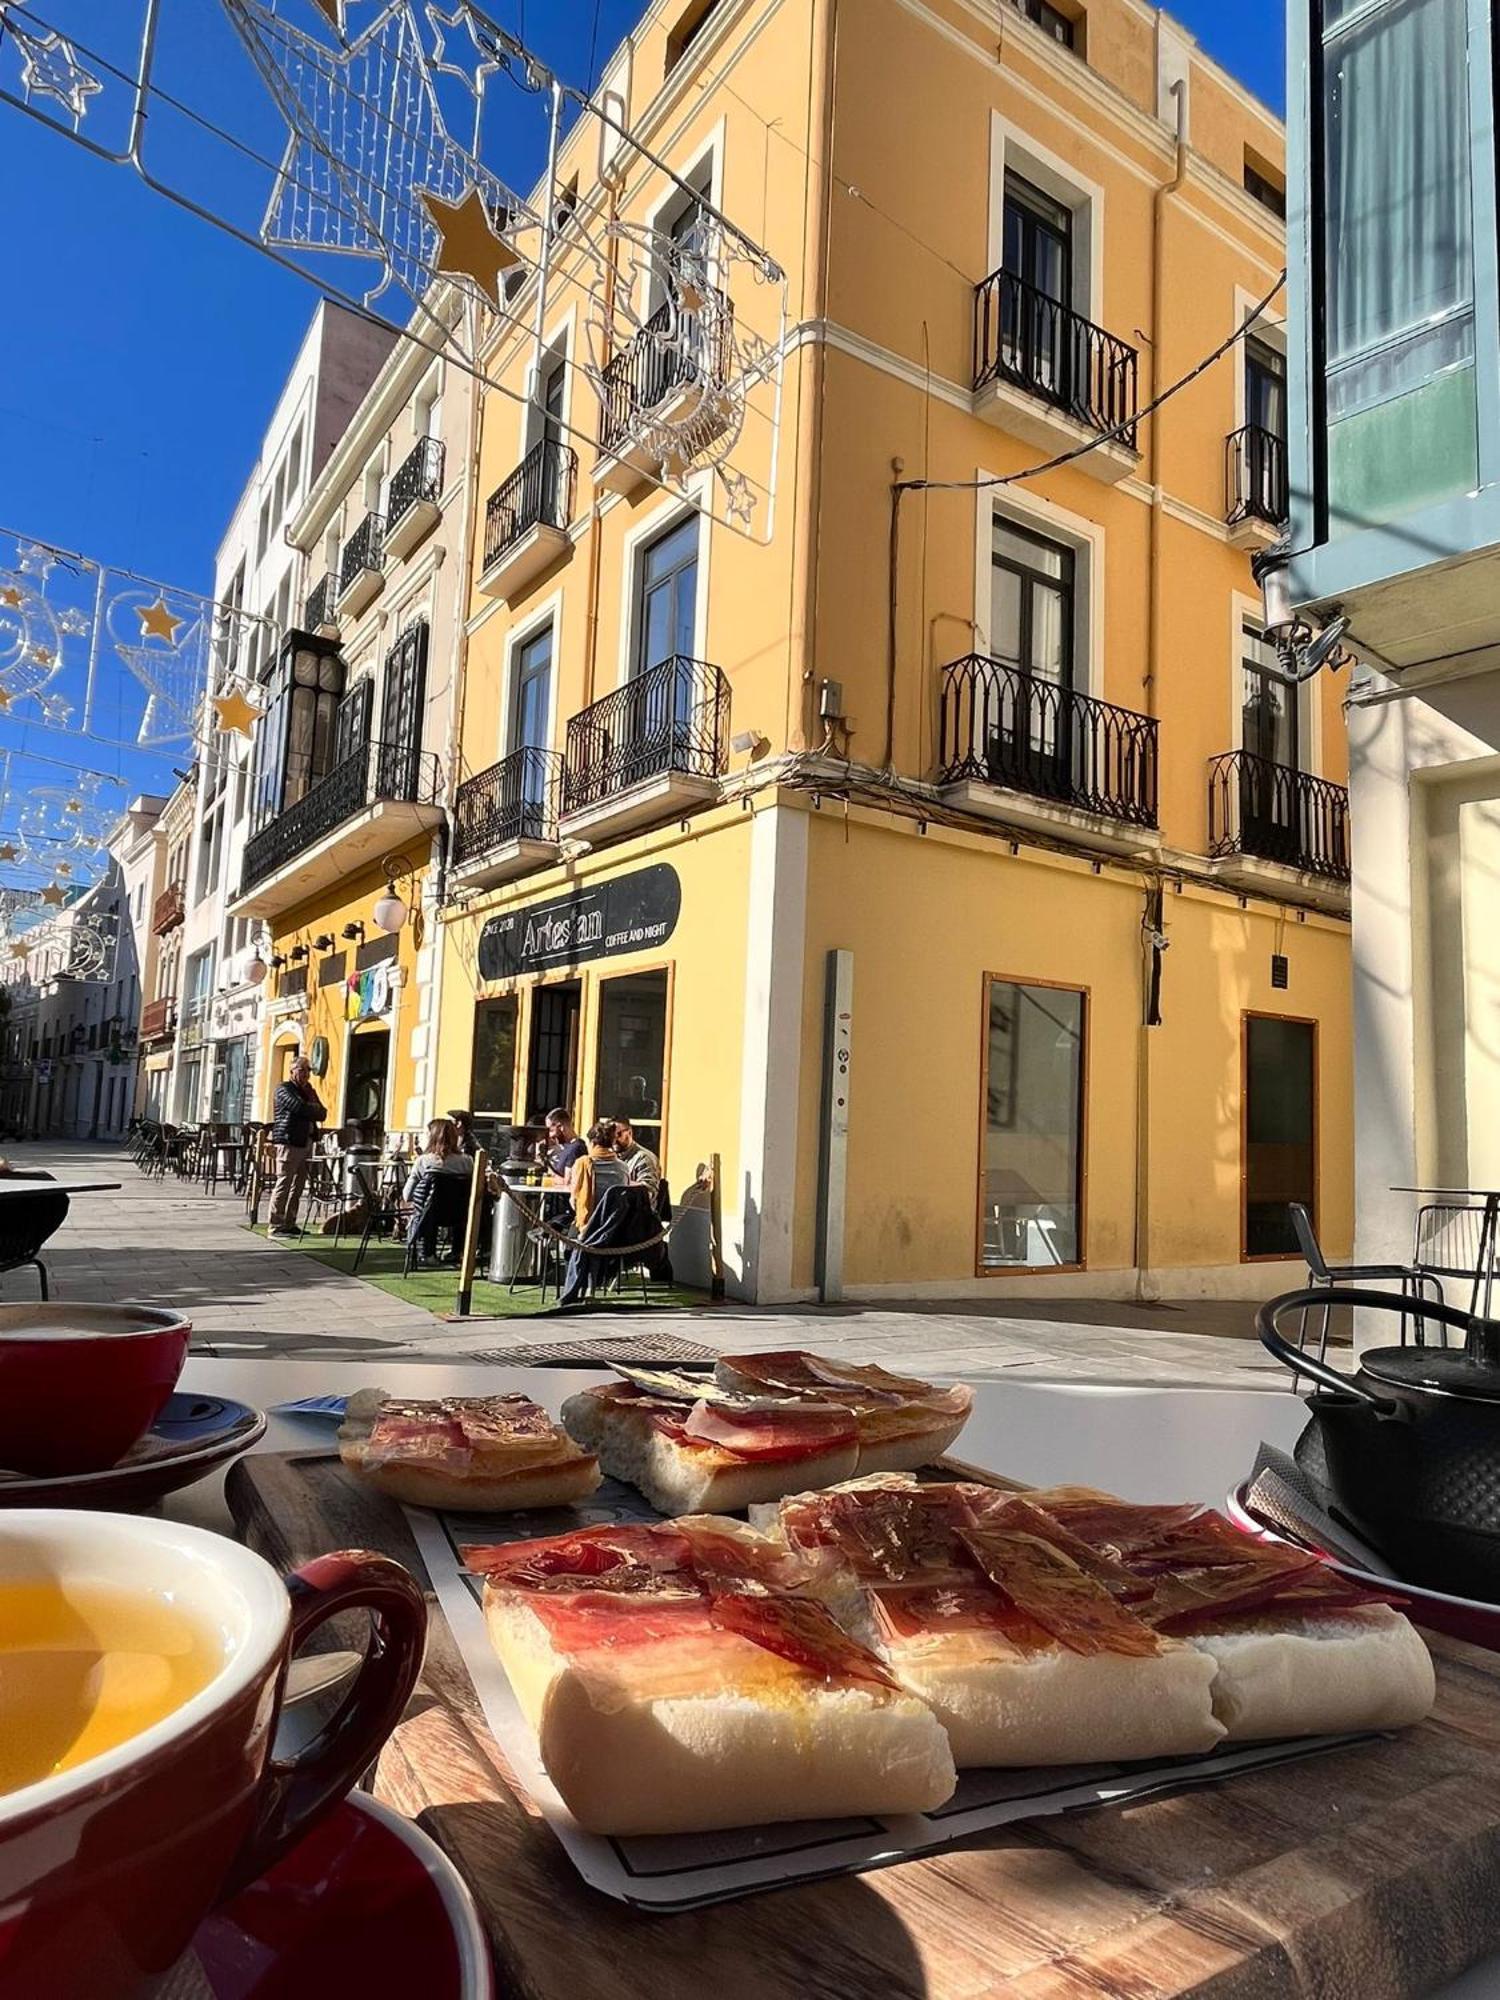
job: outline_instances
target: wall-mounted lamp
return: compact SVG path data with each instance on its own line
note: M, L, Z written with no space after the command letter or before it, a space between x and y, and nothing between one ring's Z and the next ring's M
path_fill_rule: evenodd
M264 982L269 968L266 961L257 950L246 969L246 976L250 985L259 986Z
M333 933L324 933L315 937L313 941L313 948L321 952L328 952L333 950L336 941Z
M754 761L763 758L771 748L770 739L758 730L750 729L737 732L731 737L731 748L735 753L750 756Z
M360 943L364 941L366 933L363 921L357 920L348 923L344 926L340 935L346 941Z
M304 943L298 943L291 950L289 955L291 962L295 964L300 963L308 959L310 955L309 946Z
M408 886L416 873L414 866L406 856L400 853L386 856L381 865L387 879L385 892L377 899L372 911L372 919L377 929L390 936L398 933L406 923L410 910L409 902L398 892L397 882L402 879Z
M287 965L287 959L283 954L273 954L269 961L270 968L279 972Z

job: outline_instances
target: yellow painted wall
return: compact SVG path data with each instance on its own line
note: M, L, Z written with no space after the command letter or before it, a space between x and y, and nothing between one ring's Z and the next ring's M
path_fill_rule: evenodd
M267 974L261 1061L257 1071L261 1101L259 1115L267 1118L282 1069L279 1053L294 1039L306 1053L320 1035L329 1043L328 1073L313 1081L328 1111L328 1126L342 1122L350 1024L345 1019L346 985L319 986L317 969L327 955L313 950L308 960L308 987L305 1000L283 1001L276 971ZM315 936L332 933L346 958L345 975L354 974L357 945L339 936L347 922L363 921L368 942L381 937L372 920L373 905L385 890L385 877L377 867L353 875L321 897L272 920L273 952L284 956L299 942L311 946ZM397 956L390 964L401 969L400 995L382 1018L392 1031L395 1053L394 1087L387 1086L385 1120L387 1132L405 1130L407 1101L414 1089L415 1069L412 1032L417 1012L416 972L419 928L432 920L420 916L421 904L416 884L401 889L413 913L399 934Z

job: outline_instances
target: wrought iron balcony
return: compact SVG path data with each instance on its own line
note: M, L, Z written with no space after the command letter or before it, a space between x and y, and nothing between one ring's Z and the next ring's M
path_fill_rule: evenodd
M340 582L334 572L330 571L323 575L307 596L304 612L304 623L307 630L317 635L336 633L338 628L336 605Z
M1270 431L1250 423L1227 439L1227 522L1231 527L1250 520L1279 528L1287 522L1289 511L1288 453L1285 439Z
M1138 402L1138 359L1135 349L1003 268L991 274L976 287L974 385L976 391L996 383L1004 383L1040 398L1089 430L1118 432L1117 442L1134 451Z
M603 369L600 381L601 407L600 445L605 454L619 451L641 415L659 407L675 392L699 384L722 383L728 371L731 346L732 303L715 290L710 310L701 316L684 312L674 300L666 300Z
M171 1034L175 1026L175 998L171 995L148 1002L142 1009L140 1021L140 1040L147 1041L162 1038Z
M483 570L490 571L531 529L542 526L565 532L571 518L577 467L577 452L557 439L541 439L490 497L486 507Z
M379 802L396 801L433 805L438 797L437 757L406 744L370 742L361 746L332 769L300 799L260 828L246 843L239 896L293 862L351 818Z
M570 718L567 726L562 805L563 814L578 812L649 781L675 773L700 780L720 778L726 766L729 707L729 682L716 666L680 655L662 661Z
M152 931L158 935L164 935L182 923L185 917L185 895L183 883L179 881L168 884L155 900L152 915Z
M339 594L341 603L365 580L373 582L379 579L383 570L385 524L383 516L373 512L366 515L344 548L340 568Z
M1350 879L1348 793L1345 787L1242 750L1213 758L1209 772L1209 852L1215 858L1241 855L1276 863L1337 882Z
M459 867L478 861L506 844L521 841L555 843L563 761L560 753L524 746L459 786L455 803L454 863Z
M427 436L419 441L390 479L386 532L388 537L414 506L421 502L436 507L441 497L444 476L445 452L443 441Z
M972 654L942 669L940 748L940 782L946 785L972 781L1021 792L1135 826L1155 828L1158 808L1158 721L1073 691L996 658Z

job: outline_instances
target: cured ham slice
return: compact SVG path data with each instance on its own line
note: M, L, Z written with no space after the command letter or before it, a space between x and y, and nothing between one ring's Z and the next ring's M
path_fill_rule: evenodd
M389 1397L374 1389L350 1397L339 1434L340 1455L351 1471L407 1504L438 1506L481 1512L565 1503L585 1496L599 1485L598 1460L580 1451L542 1407L523 1395L419 1400Z
M952 1445L972 1409L973 1391L962 1384L940 1387L918 1379L894 1374L875 1364L835 1361L799 1350L722 1357L716 1367L716 1379L725 1389L842 1404L855 1414L860 1445L858 1471L862 1474L915 1469L937 1460Z

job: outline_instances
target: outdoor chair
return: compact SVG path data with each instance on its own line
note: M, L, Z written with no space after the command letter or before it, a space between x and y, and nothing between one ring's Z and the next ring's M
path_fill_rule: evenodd
M69 1212L69 1196L61 1190L39 1188L35 1193L8 1194L0 1207L0 1274L25 1267L34 1267L37 1272L41 1299L46 1302L50 1295L47 1269L40 1255L41 1249L57 1231Z
M562 1305L578 1303L612 1277L621 1282L627 1269L639 1274L643 1303L650 1303L648 1261L664 1241L665 1233L649 1192L641 1186L624 1185L604 1188L581 1238L569 1246L566 1281L558 1301Z
M350 1170L356 1195L364 1210L362 1234L350 1269L356 1274L372 1238L394 1236L400 1232L407 1216L406 1206L400 1198L399 1188L391 1189L377 1170L368 1165L356 1164Z
M1443 1298L1441 1283L1432 1272L1400 1264L1330 1264L1321 1249L1306 1205L1294 1202L1288 1205L1294 1233L1309 1274L1309 1287L1325 1290L1368 1280L1399 1280L1412 1308L1401 1312L1401 1344L1406 1345L1407 1318L1415 1320L1417 1344L1425 1344L1425 1324L1421 1308L1426 1299L1441 1305ZM1316 1358L1326 1360L1332 1308L1324 1305ZM1309 1309L1305 1307L1301 1315L1297 1345L1302 1352L1307 1350ZM1441 1330L1442 1343L1446 1346L1446 1329Z
M314 1151L308 1161L299 1208L298 1235L306 1235L310 1221L317 1221L342 1209L346 1200L336 1162L324 1153Z
M456 1254L461 1256L463 1236L467 1221L471 1190L471 1176L430 1173L419 1176L409 1214L403 1275L408 1275L415 1267L419 1249L430 1259L435 1258L437 1233L445 1227L450 1232Z

